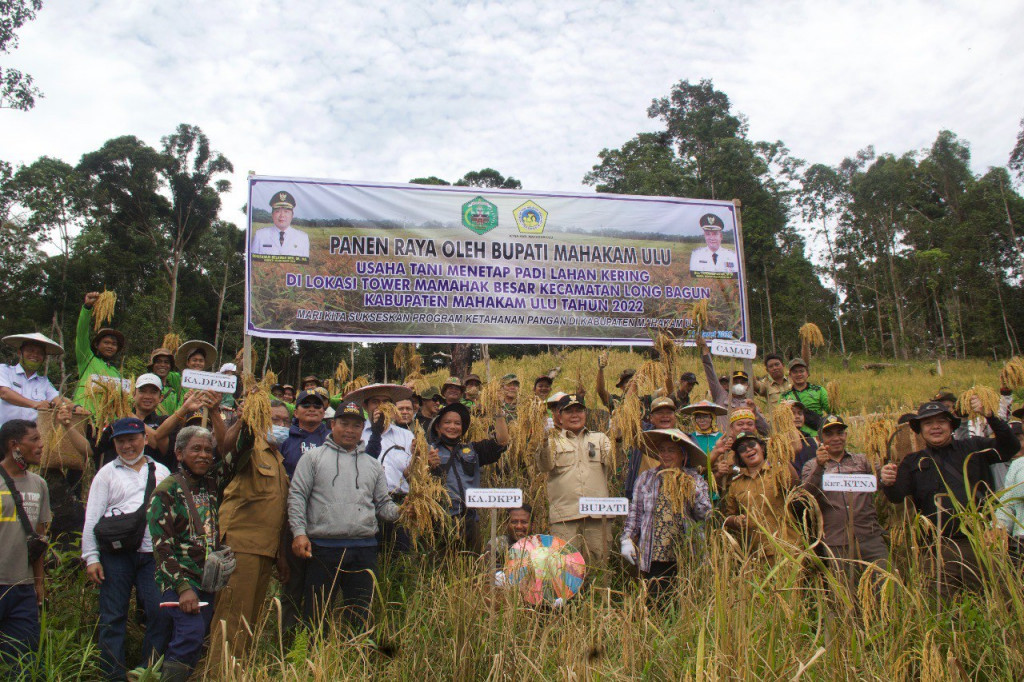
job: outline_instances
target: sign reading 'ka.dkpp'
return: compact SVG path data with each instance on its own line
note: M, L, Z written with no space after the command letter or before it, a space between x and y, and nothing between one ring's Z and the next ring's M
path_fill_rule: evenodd
M522 508L523 494L521 489L496 489L470 488L466 491L466 508Z

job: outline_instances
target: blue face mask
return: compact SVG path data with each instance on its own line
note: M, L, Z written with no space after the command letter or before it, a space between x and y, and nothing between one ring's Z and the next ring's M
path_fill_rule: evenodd
M289 432L289 428L286 426L282 426L274 425L267 436L267 440L280 446L288 438Z

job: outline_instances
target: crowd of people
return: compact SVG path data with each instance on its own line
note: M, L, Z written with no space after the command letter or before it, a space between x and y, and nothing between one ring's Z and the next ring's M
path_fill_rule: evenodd
M322 627L340 595L348 626L357 632L370 627L379 561L416 550L400 514L409 493L417 432L427 438L429 471L445 488L453 532L438 540L432 551L484 554L499 567L513 544L541 528L581 551L591 571L609 565L615 540L607 520L580 513L580 498L608 498L621 489L631 504L617 543L622 560L636 568L652 601L663 599L680 567L680 557L700 555L710 529L723 526L754 559L772 564L784 556L812 556L853 582L868 564L889 567L891 549L876 510L876 487L859 491L824 484L846 475L877 475L877 492L894 505L906 500L937 529L942 560L937 589L947 591L975 586L981 570L956 511L996 493L1002 496L996 523L1012 537L1024 537L1024 463L1020 417L1007 386L995 414L973 397L970 420L957 412L952 394L935 395L903 419L920 441L917 450L876 469L865 455L848 450L849 423L832 411L826 390L811 382L809 357L765 356L763 379L738 371L720 378L706 343L698 341L706 387L689 371L642 400L641 437L621 464L614 454L622 432L587 427L596 409L582 392L554 393L551 373L533 378L531 398L547 408L546 434L532 455L532 470L542 479L548 516L538 519L529 503L508 512L502 535L483 542L477 510L467 507L466 491L481 487L484 468L502 464L522 402L519 376L501 376L498 401L483 437L469 438L484 383L477 374L447 378L440 386L418 391L410 385L373 384L332 396L317 376L271 387L268 432L256 434L239 415L253 394L182 389L182 370L213 371L217 349L199 339L149 353L147 371L131 383L131 411L99 423L96 385L124 380L118 368L126 337L108 326L91 333L95 293L86 294L74 342L79 380L71 398L62 397L43 372L47 357L64 353L59 344L38 333L4 337L17 360L0 368L0 548L0 665L21 665L38 647L48 541L79 547L85 574L99 591L97 638L104 677L121 680L133 672L126 658L127 622L133 617L145 624L141 668L162 657L162 680L187 680L207 650L212 661L245 656L276 576L286 629ZM605 384L606 355L598 361L595 395L613 413L638 386L634 372L622 372L611 395ZM794 514L791 491L802 488L820 513L820 530L813 532ZM42 461L56 436L81 459L81 467ZM772 433L770 416L778 410L792 411L792 433ZM792 452L791 464L768 457L773 439ZM223 363L217 372L238 377L236 364ZM500 569L492 582L502 588L511 581ZM94 416L80 432L74 420L85 413ZM86 487L82 471L95 471Z

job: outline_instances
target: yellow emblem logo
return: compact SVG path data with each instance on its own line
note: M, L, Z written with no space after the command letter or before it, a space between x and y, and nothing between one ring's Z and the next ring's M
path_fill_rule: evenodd
M526 234L542 234L545 228L548 212L530 199L518 207L514 211L514 215L515 221L520 232Z

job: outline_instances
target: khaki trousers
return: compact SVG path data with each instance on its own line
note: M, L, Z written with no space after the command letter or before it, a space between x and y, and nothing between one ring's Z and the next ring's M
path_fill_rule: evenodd
M552 535L561 539L572 545L582 553L588 565L602 565L606 563L608 558L611 539L610 521L592 518L582 518L561 522L551 523L550 531Z
M235 553L236 567L229 579L228 585L217 594L210 636L209 664L212 670L222 670L224 665L224 654L222 647L225 640L230 643L229 654L241 660L248 652L252 639L251 633L262 615L268 588L275 564L274 558L248 553Z

